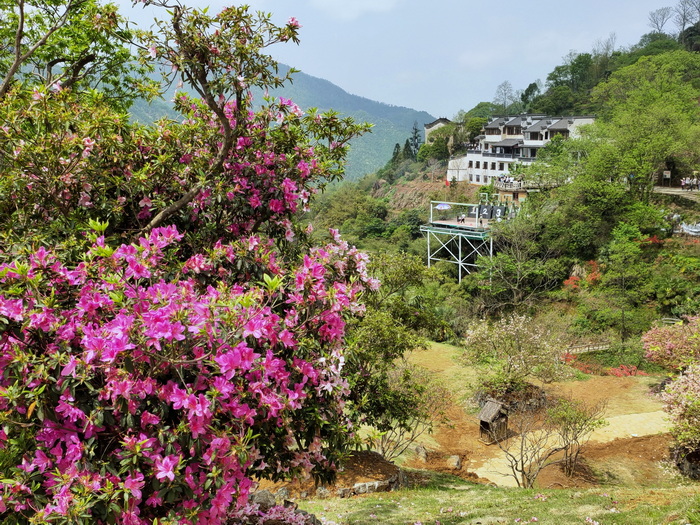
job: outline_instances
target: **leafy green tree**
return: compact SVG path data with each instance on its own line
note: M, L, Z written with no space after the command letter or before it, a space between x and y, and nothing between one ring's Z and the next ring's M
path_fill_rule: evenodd
M483 118L488 118L499 112L498 105L491 102L484 102L482 101L475 105L474 107L467 111L460 110L452 121L459 122L466 122L468 119L476 117Z
M492 257L484 256L477 259L479 271L470 275L467 281L468 285L474 285L484 308L491 313L516 309L532 304L546 292L557 287L566 275L566 265L558 258L559 254L552 245L542 241L541 234L546 215L531 203L529 210L523 210L516 218L496 224L492 230L494 253Z
M401 148L400 144L396 143L393 151L391 161L390 161L392 165L396 165L400 162L401 158Z
M641 304L649 293L644 290L650 266L642 260L642 250L640 246L641 235L637 227L621 222L612 232L612 239L602 252L601 257L603 264L600 285L617 306L619 311L619 322L617 323L621 340L625 340L631 335L629 315L628 311Z
M420 148L422 141L421 136L422 134L420 129L419 129L417 121L414 122L409 139L412 151L413 151L413 156L414 160Z
M693 83L700 72L700 56L680 50L658 56L642 58L635 64L619 70L612 75L608 81L598 86L594 92L594 99L602 108L600 121L596 123L596 129L602 139L615 146L606 149L603 153L608 157L606 161L612 169L610 174L626 181L635 197L647 203L659 172L665 168L668 160L672 158L682 163L683 158L696 156L698 147L695 141L700 114L697 103L700 87Z
M416 152L414 152L410 139L406 139L402 151L402 159L407 160L415 160L415 158Z
M536 97L532 102L531 111L544 113L550 115L560 115L570 113L576 100L570 86L566 85L555 85L544 94Z
M529 110L530 105L534 98L540 94L540 85L536 82L531 82L527 87L521 94L520 97L522 103L526 111Z
M94 0L71 0L65 1L48 0L36 1L19 0L0 4L0 40L5 51L0 57L0 99L6 97L12 87L20 83L35 87L41 92L45 90L80 90L99 89L102 97L116 108L126 109L139 94L155 94L155 86L146 79L145 74L152 69L146 64L139 64L128 45L137 37L127 26L114 4L101 5Z
M549 194L549 204L543 204L543 209L551 209L543 228L541 241L562 255L582 260L596 259L600 249L610 241L612 231L620 221L628 222L648 234L659 233L658 229L664 222L658 207L638 202L626 183L610 176L614 166L612 160L616 154L614 145L607 141L586 138L582 140L568 140L561 144L560 153L550 149L551 156L543 160L544 166L533 166L528 175L531 179L536 172L535 180L558 182L573 177Z
M488 119L484 117L473 117L468 119L464 125L467 136L467 140L470 142L474 142L477 136L481 134L483 127L488 123Z
M449 158L450 154L448 143L451 137L448 130L444 133L439 133L442 129L442 128L431 134L429 142L421 145L416 158L419 161L423 162L430 159L441 160L445 160Z
M435 330L434 322L443 322L430 315L430 310L408 300L412 290L434 276L434 271L425 267L419 258L405 254L381 254L374 257L369 268L370 274L381 281L382 285L377 291L367 295L365 316L350 323L348 339L349 346L346 355L346 368L350 391L347 410L357 423L372 426L378 431L401 441L416 430L416 425L429 427L434 421L427 411L427 406L433 404L425 377L405 364L405 354L410 351L426 347L426 336ZM397 375L397 368L403 371Z

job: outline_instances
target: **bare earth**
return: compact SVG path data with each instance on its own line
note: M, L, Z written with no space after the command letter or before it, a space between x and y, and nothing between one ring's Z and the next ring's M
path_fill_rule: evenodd
M586 380L547 385L544 390L557 395L565 395L595 403L605 400L607 404L606 415L608 425L594 433L582 452L583 466L574 478L566 477L556 465L548 466L538 477L538 486L542 488L593 487L603 482L628 486L658 486L671 476L665 463L669 458L669 449L672 439L669 433L669 423L660 401L650 393L650 387L658 382L658 378L640 376L630 377L593 376ZM422 439L421 443L428 451L427 461L421 461L413 453L403 460L402 466L413 468L446 472L474 481L502 486L515 486L516 482L509 472L503 453L496 445L486 445L479 440L479 426L477 416L460 397L475 379L474 372L460 365L455 360L457 350L446 345L435 345L431 350L416 352L411 357L411 361L427 368L454 386L454 398L449 411L450 425L438 428L433 434ZM356 483L387 479L397 472L398 466L383 460L374 453L355 455L345 467L334 486L328 487L333 494L335 487L351 487ZM312 481L277 484L263 482L260 487L274 492L284 485L287 489L290 497L313 497L316 489ZM460 469L450 468L447 463L448 456L460 456L463 465Z
M555 395L565 395L591 403L606 402L606 426L594 432L582 455L588 467L573 479L565 477L556 465L545 469L538 480L541 486L594 486L596 477L613 482L618 480L627 484L652 485L663 480L667 475L661 462L668 459L671 440L666 413L662 411L662 404L650 391L651 386L658 382L658 378L642 376L630 377L592 376L584 381L573 381L546 385L544 390ZM424 443L429 452L427 464L413 457L405 465L412 467L446 471L470 479L475 478L501 486L516 486L515 480L510 474L503 452L495 445L486 445L479 440L479 425L476 413L465 411L466 403L456 399L449 413L452 424L448 427L441 427ZM415 353L410 360L433 371L439 376L455 380L455 376L466 385L471 380L464 368L457 365L447 346L430 351ZM446 458L457 454L462 460L462 469L457 471L447 467Z

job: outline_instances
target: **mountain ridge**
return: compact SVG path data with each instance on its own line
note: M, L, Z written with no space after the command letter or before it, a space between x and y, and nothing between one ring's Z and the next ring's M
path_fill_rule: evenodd
M402 145L410 135L415 122L421 130L423 125L435 120L434 116L426 112L376 101L357 95L351 94L330 81L301 72L297 72L292 76L292 81L279 88L268 90L271 96L289 98L304 110L315 108L321 111L334 110L346 117L351 117L360 122L370 122L373 126L370 133L352 140L345 171L347 180L356 180L368 173L374 172L386 164L391 157L395 144ZM180 118L167 100L172 98L174 88L163 94L163 98L150 103L140 100L136 102L132 108L132 117L136 122L151 123L163 117ZM282 75L289 71L289 66L280 63L279 70ZM261 91L254 94L256 98L262 95Z

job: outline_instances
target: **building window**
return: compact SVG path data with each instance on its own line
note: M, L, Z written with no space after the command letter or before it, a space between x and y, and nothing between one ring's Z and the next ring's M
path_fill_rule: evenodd
M476 166L475 166L478 170L480 167L480 161L476 161Z
M471 168L473 167L473 161L470 160L468 164L468 167Z
M496 164L497 163L493 162L491 164L491 169L494 170L496 169Z
M504 171L504 163L500 162L502 163L499 163L499 169L500 171Z
M476 181L477 183L480 182L480 175L478 174L476 174Z

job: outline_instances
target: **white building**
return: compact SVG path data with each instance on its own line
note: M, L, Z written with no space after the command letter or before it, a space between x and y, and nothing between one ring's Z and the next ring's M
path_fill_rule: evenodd
M539 150L547 144L553 137L560 135L566 138L577 137L579 126L593 123L596 118L589 116L553 117L542 115L522 115L514 117L494 117L486 124L475 148L468 150L466 154L450 159L447 170L447 181L464 181L478 185L487 185L503 176L508 177L510 173L510 166L514 164L529 164L534 161Z
M446 125L451 124L451 121L446 118L442 117L430 123L424 125L424 143L429 143L429 135L433 132L437 130Z

